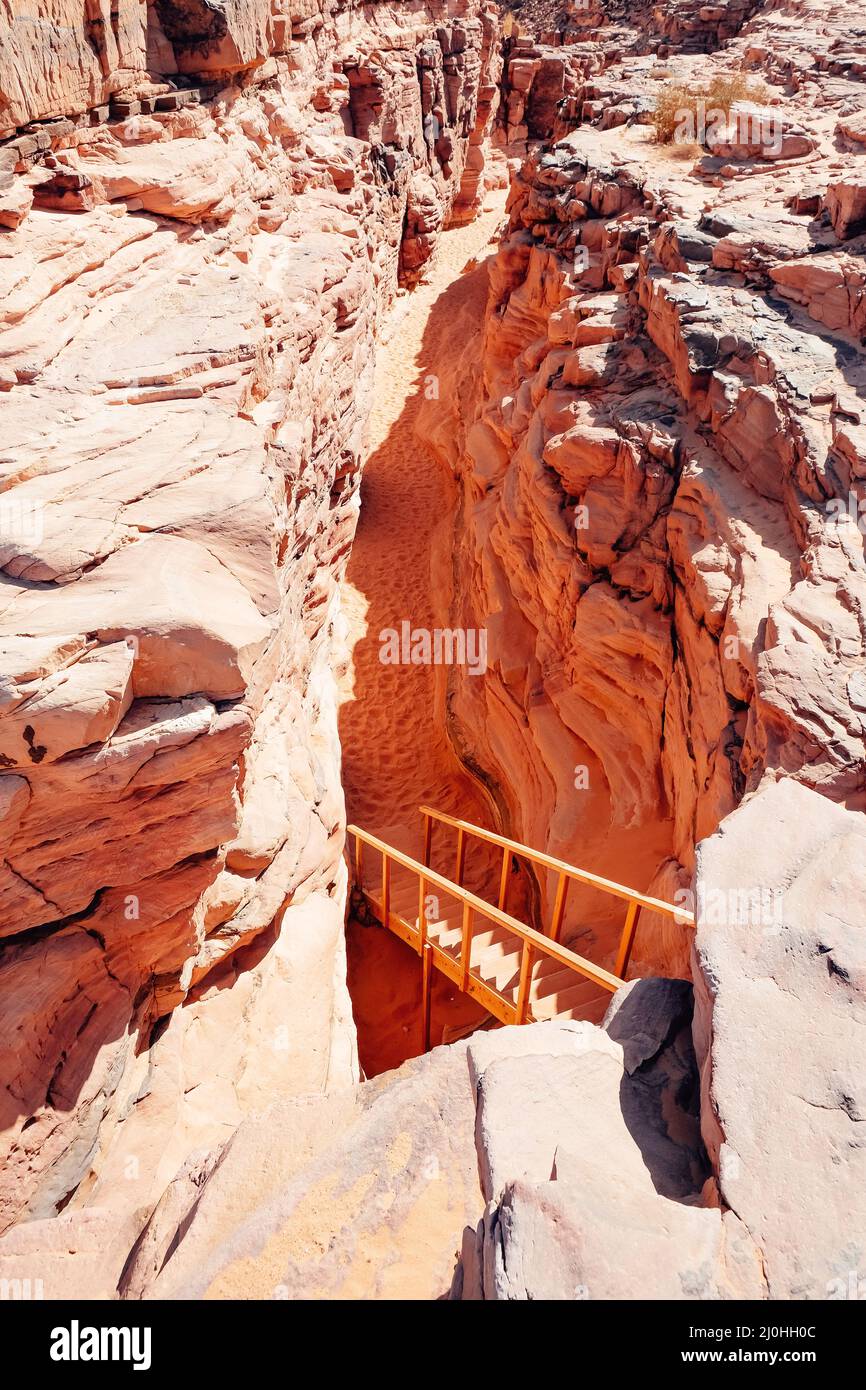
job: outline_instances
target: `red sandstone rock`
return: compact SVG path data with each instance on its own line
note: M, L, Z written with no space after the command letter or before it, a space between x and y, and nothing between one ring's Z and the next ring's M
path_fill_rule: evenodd
M698 903L696 1044L704 1087L701 1115L666 1108L694 1085L684 981L629 983L600 1029L532 1027L449 1048L359 1092L340 931L345 882L333 671L340 579L353 535L376 331L398 282L421 279L445 225L471 218L485 191L484 143L500 95L496 18L473 0L448 0L444 12L385 4L349 11L186 0L157 14L141 1L123 6L95 45L86 19L66 11L0 22L0 387L2 394L0 760L2 1034L0 1271L14 1278L39 1250L52 1297L86 1290L97 1296L442 1296L467 1224L455 1297L641 1297L648 1267L670 1297L827 1296L864 1224L849 1126L860 1116L852 1023L861 1005L857 879L866 709L862 527L864 346L862 56L851 49L848 16L824 0L697 6L689 0L635 16L614 0L573 12L562 44L517 36L504 54L499 148L528 156L514 178L482 338L460 342L419 422L463 491L449 568L457 623L488 628L491 666L480 682L456 674L447 687L448 732L518 838L665 897L780 889L787 905L766 934ZM651 142L648 121L667 69L694 84L744 63L764 76L782 139L770 152L735 126L687 165ZM632 969L686 975L691 941L682 923L642 917ZM610 965L622 916L574 889L565 937ZM382 1257L357 1259L358 1237ZM546 914L554 880L537 885Z
M459 678L451 707L465 742L485 746L484 776L504 804L514 836L636 884L677 891L689 882L695 842L711 832L768 769L784 770L836 799L857 797L864 733L849 688L866 655L853 615L861 604L862 540L857 533L860 452L845 430L861 428L863 293L859 264L826 226L785 210L803 176L786 165L804 152L783 151L778 174L745 157L728 174L712 159L690 169L654 143L638 112L614 131L585 111L586 123L551 150L534 149L512 184L509 230L491 269L491 304L480 367L472 344L457 372L472 373L476 391L463 391L464 420L427 405L422 428L464 480L465 499L457 540L462 612L487 615L493 667L485 684ZM838 163L833 110L799 98L784 113L784 129L803 126L815 176ZM656 969L687 970L687 944L677 931L648 922L637 953ZM724 71L768 33L764 68L777 104L773 15L759 12L717 64ZM577 49L558 58L613 101L626 63L612 53L602 77L589 75L590 52ZM650 100L663 81L648 58L627 61L638 92ZM674 75L712 76L712 63L679 54ZM526 91L539 57L515 55L518 91ZM599 923L592 937L612 964L615 936ZM856 156L851 155L839 187L856 188ZM579 122L580 103L557 116L559 128ZM571 907L574 930L592 907L581 901ZM587 343L605 347L597 363L586 360Z
M222 1056L221 1083L202 1089L199 1123L178 1122L177 1055L168 1043L154 1053L148 1123L133 1150L171 1155L143 1177L142 1207L154 1202L196 1141L212 1145L263 1097L243 1080L250 1054L275 1095L351 1082L356 1072L338 929L345 888L333 666L339 582L354 529L375 330L396 289L398 272L420 274L455 203L469 216L485 187L479 151L496 98L495 18L473 0L430 12L380 4L347 29L343 7L277 13L264 3L209 6L190 0L157 11L141 1L122 8L94 51L85 17L70 9L0 21L0 136L16 136L0 150L0 355L5 447L0 467L0 560L7 583L0 609L0 802L4 848L0 891L1 981L8 1018L0 1067L4 1093L2 1220L51 1215L79 1189L81 1203L122 1165L116 1153L155 1021L170 1018L166 1039L197 1029L207 1041L194 1058L195 1088ZM295 1031L276 1068L267 1065L282 1003ZM228 1013L215 982L236 980ZM228 1052L222 1030L237 1032L244 1049ZM424 124L436 114L438 137L428 144ZM211 90L183 76L214 74ZM288 1003L280 972L294 976Z
M219 1159L203 1164L194 1207L182 1176L157 1210L123 1282L124 1292L143 1297L230 1296L242 1286L245 1297L295 1297L303 1290L326 1298L443 1296L453 1273L454 1238L468 1222L454 1297L580 1297L577 1286L588 1281L596 1296L644 1277L646 1252L633 1246L636 1212L658 1277L669 1277L681 1297L704 1297L712 1288L759 1293L757 1256L732 1214L673 1203L654 1188L640 1146L664 1188L661 1165L666 1158L679 1196L704 1180L700 1157L689 1150L687 1135L697 1135L695 1116L679 1116L660 1098L667 1085L683 1093L681 1069L692 1065L671 1037L689 1029L688 985L682 998L667 991L655 1005L621 1007L615 1041L589 1024L542 1024L481 1034L411 1063L364 1087L357 1101L348 1095L294 1100L242 1125ZM511 1191L518 1189L552 1193L579 1229L580 1256L570 1247L571 1272L505 1240L510 1285L497 1250ZM583 1152L592 1153L591 1171L622 1191L617 1166L630 1161L640 1193L628 1214L577 1183ZM618 1100L621 1087L633 1089L632 1138L627 1135ZM624 1244L618 1257L609 1253L618 1231ZM338 1213L324 1194L342 1192ZM619 1146L624 1142L634 1155L625 1161ZM628 1076L640 1064L644 1071L633 1083ZM367 1259L370 1249L382 1250L381 1259ZM169 1251L165 1265L152 1252ZM600 1148L611 1160L598 1163Z
M259 1119L244 1121L227 1147L177 1179L156 1211L122 1280L122 1293L140 1297L295 1297L303 1291L327 1298L441 1296L453 1264L453 1237L466 1222L452 1299L603 1298L619 1293L641 1297L651 1276L653 1294L682 1298L765 1296L758 1248L732 1211L698 1201L707 1170L697 1125L690 1036L691 990L685 982L647 981L617 995L604 1031L587 1024L552 1023L480 1033L364 1086L357 1100L347 1093L284 1102ZM341 1193L336 1210L326 1194Z

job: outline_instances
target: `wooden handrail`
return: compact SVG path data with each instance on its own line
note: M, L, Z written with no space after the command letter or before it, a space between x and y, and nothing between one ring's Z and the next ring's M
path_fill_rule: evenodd
M416 860L355 825L349 825L346 833L355 837L356 850L355 863L359 862L357 847L360 841L419 877L419 882L438 888L496 925L505 929L532 948L613 993L623 985L623 980L518 920ZM427 937L419 919L418 932L422 947Z
M472 835L541 866L635 904L640 908L672 917L684 925L694 925L694 914L669 902L651 897L567 863L543 852L535 850L498 834L429 807L421 806L421 814L457 829L465 835Z

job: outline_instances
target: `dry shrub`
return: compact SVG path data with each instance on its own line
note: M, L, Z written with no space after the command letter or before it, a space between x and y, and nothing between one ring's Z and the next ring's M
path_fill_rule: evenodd
M657 143L668 144L672 142L684 110L691 110L696 114L700 94L677 82L669 82L660 91L651 117Z
M674 142L677 130L686 114L690 112L697 130L699 105L703 103L705 112L722 109L728 117L733 104L740 101L760 103L766 99L766 89L763 83L753 79L743 72L718 74L708 85L689 87L680 82L668 82L660 91L651 117L657 143L670 144ZM694 145L694 140L688 142L690 147Z
M752 78L742 71L715 76L707 91L706 106L725 110L729 115L731 106L736 102L745 101L760 104L766 101L767 89L762 81Z

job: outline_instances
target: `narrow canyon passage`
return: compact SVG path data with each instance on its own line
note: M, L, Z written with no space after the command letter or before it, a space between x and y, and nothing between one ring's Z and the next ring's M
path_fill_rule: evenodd
M503 216L505 192L491 192L481 215L469 225L444 232L433 268L420 286L397 302L378 350L369 450L363 476L360 518L342 594L350 659L343 685L340 725L347 818L419 859L423 848L419 806L425 803L483 825L491 821L483 796L451 750L444 727L444 688L449 669L434 665L383 663L380 632L407 624L430 631L449 625L450 551L456 492L444 468L415 432L419 406L439 390L439 370L481 325L488 291L484 266L466 270L476 258L483 260ZM370 1076L420 1051L420 964L412 950L384 930L351 922L349 932L349 970L363 1069ZM438 974L434 978L433 1011L434 1037L447 1036L487 1017L479 1007ZM485 866L477 860L467 866L469 886L477 887Z
M350 658L341 685L340 731L347 819L418 859L422 858L422 803L481 825L499 824L480 786L462 767L446 735L448 666L385 661L385 633L466 625L466 629L486 629L490 615L465 611L465 595L452 605L454 528L459 491L446 466L418 434L419 412L453 388L455 362L482 327L489 290L485 258L495 251L504 211L505 192L494 192L473 224L444 233L433 267L421 287L399 299L380 338L370 430L370 450L364 470L359 521L342 595ZM348 972L362 1068L369 1077L421 1053L420 959L388 930L352 917L348 929ZM577 756L590 774L581 797L571 799L568 817L557 817L555 849L583 867L644 891L669 850L669 826L662 820L631 826L616 825L610 792L598 760L588 746L575 739L561 749L564 760ZM564 929L566 938L576 951L611 969L624 915L618 901L572 884ZM483 1008L434 971L431 1013L433 1043L448 1042L489 1019ZM467 860L465 884L488 901L496 902L500 854L475 843ZM515 862L507 908L519 918L529 920L529 883ZM440 828L434 834L432 865L450 877L454 839ZM542 887L541 912L549 915L555 878ZM586 1017L601 1017L606 1002L600 991ZM503 632L498 627L487 657L496 661ZM436 901L434 915L448 918L455 905ZM375 882L381 865L374 855L366 873ZM392 892L399 894L400 869L396 869ZM407 897L405 913L415 912L414 897ZM475 749L483 765L488 759L486 748Z
M139 1331L157 1374L174 1351L157 1302L262 1305L230 1347L247 1375L251 1348L280 1351L285 1301L581 1301L651 1303L645 1339L667 1359L769 1359L826 1357L798 1321L766 1339L761 1305L858 1299L865 1291L866 791L866 33L839 0L691 0L626 6L622 0L307 0L118 0L114 23L65 0L0 5L0 1105L0 1300L45 1305L52 1360L132 1361ZM746 1320L726 1347L732 1315L691 1316L688 1301L715 1302ZM119 1304L100 1338L78 1301Z
M465 346L465 333L480 327L486 300L487 278L482 268L463 274L468 261L484 254L500 220L505 197L499 195L473 224L444 233L434 269L420 287L397 302L378 353L370 431L370 450L363 474L360 516L343 593L351 660L340 724L347 817L415 855L420 849L419 804L424 801L470 817L482 804L472 781L462 772L434 711L437 683L445 674L434 665L390 664L381 660L380 632L409 622L412 628L432 629L448 623L448 596L434 570L434 548L440 526L449 534L456 495L440 463L416 435L416 418L425 392L438 389L438 355Z

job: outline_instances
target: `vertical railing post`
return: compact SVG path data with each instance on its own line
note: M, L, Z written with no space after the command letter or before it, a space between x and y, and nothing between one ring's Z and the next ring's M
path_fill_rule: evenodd
M431 1025L431 1006L433 965L432 956L432 947L429 942L425 942L422 948L422 1042L423 1052L427 1053L430 1049Z
M613 972L617 976L624 980L631 953L635 936L640 908L640 904L635 901L630 901L623 928Z
M558 880L553 913L550 932L551 939L555 942L559 941L569 883L568 877L564 872L560 872Z
M422 811L422 815L424 823L423 836L423 851L422 860L425 867L430 867L432 836L432 818L426 811Z
M390 910L390 860L387 854L383 852L382 857L382 904L383 924L386 928L389 926Z
M503 851L503 855L500 879L498 903L499 910L505 910L505 903L507 894L508 882L508 875L510 860L510 850L506 847Z
M355 882L356 886L359 890L363 890L363 844L360 835L356 833L355 838Z
M425 892L426 882L422 873L419 877L418 920L419 942L422 952L427 940L425 905Z
M463 887L463 877L465 861L465 834L463 828L458 828L455 874L455 881L459 886Z
M531 943L524 939L523 945L516 1008L516 1024L521 1025L525 1023L528 1011L532 964L534 955L534 949Z
M461 991L465 993L468 989L471 959L472 933L472 910L468 902L463 903L461 958L462 972Z

